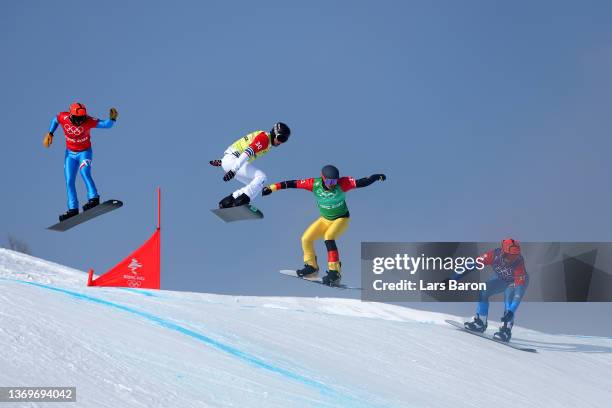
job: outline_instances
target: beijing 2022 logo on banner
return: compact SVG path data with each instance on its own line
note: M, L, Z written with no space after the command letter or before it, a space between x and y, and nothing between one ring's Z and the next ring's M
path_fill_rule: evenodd
M127 280L129 287L140 287L145 279L145 277L138 275L138 270L144 266L136 258L132 258L127 268L131 271L132 275L126 275L122 276Z

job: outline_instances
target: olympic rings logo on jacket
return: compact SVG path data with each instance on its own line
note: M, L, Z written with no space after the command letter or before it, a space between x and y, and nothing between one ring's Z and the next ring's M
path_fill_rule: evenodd
M73 125L65 124L63 127L66 134L74 135L77 136L83 133L84 129L82 126L78 126L78 127Z

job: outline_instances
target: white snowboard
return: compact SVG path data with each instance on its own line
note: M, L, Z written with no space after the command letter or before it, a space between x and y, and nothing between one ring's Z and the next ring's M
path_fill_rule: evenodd
M280 273L284 275L289 276L306 281L319 284L324 286L329 287L348 290L362 290L362 288L356 287L348 286L344 284L341 284L334 286L325 285L319 276L308 278L310 277L302 277L298 276L295 270L280 270Z

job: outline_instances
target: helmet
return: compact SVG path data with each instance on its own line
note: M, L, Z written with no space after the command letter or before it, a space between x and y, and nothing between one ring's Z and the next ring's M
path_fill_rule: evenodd
M81 116L85 116L87 115L87 111L85 105L76 102L70 105L70 114L73 116L77 116L77 117Z
M329 187L334 186L337 182L340 177L338 168L332 165L327 165L322 168L321 173L324 184Z
M502 250L504 253L513 255L517 255L521 253L521 250L519 242L513 239L509 238L508 239L504 239L501 244Z
M70 120L73 124L77 126L82 124L86 120L87 116L87 111L85 105L76 102L70 105Z
M289 137L291 132L289 127L284 123L280 122L276 122L270 132L273 138L282 143L286 142L287 141Z

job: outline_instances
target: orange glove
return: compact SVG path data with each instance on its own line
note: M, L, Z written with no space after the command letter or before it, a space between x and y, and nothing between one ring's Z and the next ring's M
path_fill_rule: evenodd
M49 132L44 136L43 143L44 147L48 148L52 143L53 138L53 134Z

